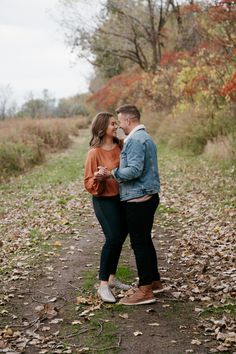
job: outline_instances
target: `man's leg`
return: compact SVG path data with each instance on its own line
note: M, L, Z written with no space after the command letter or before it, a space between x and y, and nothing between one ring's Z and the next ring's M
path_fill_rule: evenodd
M124 305L138 305L154 303L156 300L153 293L153 280L157 280L160 278L157 267L157 259L155 249L151 237L151 231L155 212L159 202L159 197L155 194L152 198L145 202L136 203L130 202L126 202L126 212L128 227L130 234L131 243L135 256L139 279L139 286L133 295L124 298L120 300L120 303Z
M157 194L152 197L152 198L145 202L126 202L126 214L128 227L130 235L131 243L135 256L139 279L139 284L144 285L151 284L153 280L159 280L160 278L158 270L156 252L152 241L151 234L155 212L157 207L159 203L159 198Z

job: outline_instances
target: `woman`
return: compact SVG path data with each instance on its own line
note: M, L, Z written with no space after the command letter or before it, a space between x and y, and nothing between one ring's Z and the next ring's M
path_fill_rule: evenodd
M123 290L128 290L130 286L123 284L115 278L115 275L122 247L127 235L127 230L124 211L119 196L119 187L117 182L113 179L104 179L98 172L100 166L106 166L109 170L118 167L122 144L117 137L117 131L118 125L116 120L111 113L103 112L97 114L92 123L92 137L90 143L90 149L87 155L85 166L84 185L86 190L92 194L93 207L97 218L103 230L105 237L105 242L102 249L100 260L100 269L99 273L100 285L98 290L98 294L104 302L117 302L111 290L112 286Z

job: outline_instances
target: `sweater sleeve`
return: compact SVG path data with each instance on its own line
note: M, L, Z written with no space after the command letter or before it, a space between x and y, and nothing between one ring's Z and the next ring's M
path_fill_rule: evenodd
M87 157L85 163L84 184L85 189L91 194L97 196L95 195L99 195L103 192L105 185L105 181L98 181L94 178L94 174L98 169L98 162L97 158L96 153L94 150L90 150L87 155Z

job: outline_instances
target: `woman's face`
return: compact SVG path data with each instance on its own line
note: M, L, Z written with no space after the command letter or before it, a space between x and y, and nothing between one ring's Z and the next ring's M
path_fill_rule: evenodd
M112 137L116 137L117 135L118 124L116 119L113 117L112 116L109 120L109 122L108 126L106 130L106 136Z

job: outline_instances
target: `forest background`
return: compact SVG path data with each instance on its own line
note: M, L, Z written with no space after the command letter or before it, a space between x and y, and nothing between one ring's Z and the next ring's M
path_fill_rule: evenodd
M61 99L57 103L45 88L41 98L35 98L32 94L17 112L11 105L9 99L10 91L8 87L2 88L0 95L0 162L1 166L0 179L4 180L12 175L16 175L43 161L46 153L68 147L71 141L70 135L77 135L80 128L89 126L95 113L102 110L113 112L116 107L125 103L133 103L141 109L144 124L159 143L168 144L171 148L184 149L195 155L203 154L209 158L234 163L236 156L236 2L231 0L207 1L184 1L180 3L174 0L158 1L150 0L106 1L102 4L100 13L89 20L80 11L81 2L75 1L61 0L62 12L61 25L65 33L66 42L77 55L90 61L95 66L95 74L91 80L89 93Z

